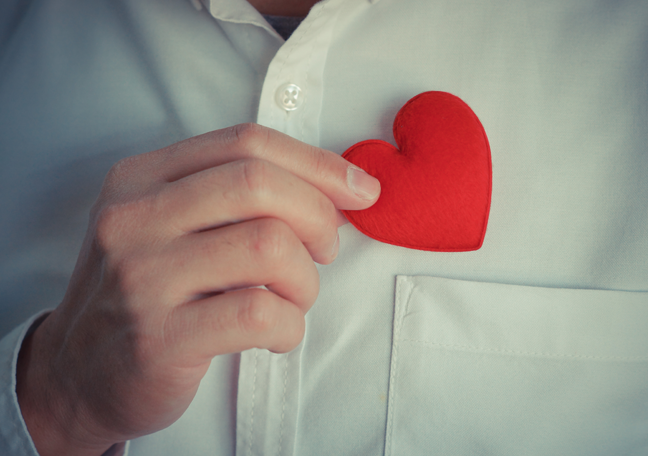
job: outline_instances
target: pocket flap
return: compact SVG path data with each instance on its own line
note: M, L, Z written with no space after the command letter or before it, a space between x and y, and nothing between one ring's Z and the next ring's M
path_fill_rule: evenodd
M400 321L395 321L395 337L401 337L400 342L420 343L446 349L489 351L512 355L566 357L636 361L648 361L648 293L600 290L547 288L463 281L423 276L397 276L397 312L401 312Z

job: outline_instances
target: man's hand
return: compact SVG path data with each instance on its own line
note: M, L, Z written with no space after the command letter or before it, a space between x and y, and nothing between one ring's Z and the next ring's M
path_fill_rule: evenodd
M257 347L279 352L291 351L303 338L304 316L316 299L319 289L319 278L313 260L326 265L336 258L339 241L336 230L343 218L337 209L363 209L375 203L380 190L379 182L335 154L302 143L275 131L252 124L244 124L186 140L163 149L123 160L110 170L99 198L92 210L88 232L63 302L24 343L19 359L17 391L22 412L40 455L99 455L113 444L165 428L179 418L190 404L213 356Z

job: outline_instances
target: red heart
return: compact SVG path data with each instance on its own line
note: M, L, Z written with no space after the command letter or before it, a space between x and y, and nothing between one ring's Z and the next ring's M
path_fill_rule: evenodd
M361 232L379 241L409 248L432 251L469 251L481 248L486 230L490 206L492 174L490 148L486 134L478 118L466 103L454 95L444 92L425 92L414 97L403 106L395 118L393 130L395 140L400 150L385 141L369 140L352 145L342 156L378 179L382 189L380 198L372 207L359 211L343 210L348 220Z

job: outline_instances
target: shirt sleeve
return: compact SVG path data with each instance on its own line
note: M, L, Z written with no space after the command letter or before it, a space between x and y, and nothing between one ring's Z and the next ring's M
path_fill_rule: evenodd
M33 316L6 336L0 342L0 455L7 456L39 456L28 431L20 410L16 393L16 370L19 351L26 336L37 327L43 319L52 310L45 310ZM129 442L122 442L114 445L105 452L102 456L127 456Z
M19 351L23 341L31 328L36 326L50 310L38 313L16 328L0 341L0 454L7 456L39 456L22 416L19 406L16 393L16 368Z

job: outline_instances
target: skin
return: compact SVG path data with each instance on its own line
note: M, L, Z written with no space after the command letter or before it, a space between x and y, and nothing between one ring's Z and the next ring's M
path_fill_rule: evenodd
M304 315L314 303L320 288L314 261L327 265L335 259L339 243L337 228L344 220L337 209L363 209L375 203L380 190L379 182L332 152L310 146L271 129L252 124L243 124L189 139L160 150L122 160L111 169L91 213L88 231L65 297L24 344L19 357L17 393L23 415L40 455L101 455L110 445L163 429L178 419L189 405L213 357L257 347L285 353L298 345L304 335Z
M320 0L248 0L261 14L300 17L305 17L313 5Z
M361 210L374 204L381 190L378 181L332 152L307 145L274 130L251 124L243 124L192 138L162 149L122 160L111 169L91 213L88 231L63 301L23 343L17 365L17 396L27 427L40 455L99 456L112 445L160 430L175 422L186 411L213 357L257 347L285 353L298 345L304 335L304 315L314 303L320 288L315 262L327 264L336 259L339 242L337 227L346 222L339 209ZM264 14L304 16L316 1L249 1Z

